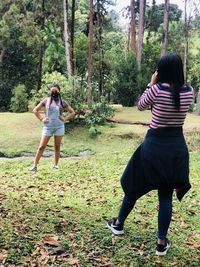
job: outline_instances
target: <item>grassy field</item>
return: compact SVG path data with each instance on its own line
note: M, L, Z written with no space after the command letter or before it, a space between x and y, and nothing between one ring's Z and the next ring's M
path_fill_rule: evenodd
M62 144L62 152L67 156L77 156L81 152L87 150L91 151L92 154L107 153L114 151L118 151L120 152L123 147L129 147L131 145L140 143L144 136L147 130L147 126L137 125L119 125L111 123L106 126L100 126L99 129L102 134L99 135L95 138L90 138L88 129L85 127L77 127L72 129L67 125L67 133L64 138ZM33 114L29 113L16 114L10 113L0 113L0 127L1 131L0 138L0 156L5 156L9 157L20 156L26 153L34 154L38 146L42 128L42 123L35 118ZM200 140L198 134L200 130L200 117L194 114L189 114L186 120L186 123L184 128L191 150L200 148ZM148 122L150 119L150 111L140 112L135 108L123 108L117 105L115 118L128 120L133 122L140 121ZM53 151L53 140L50 140L47 150Z
M134 210L130 215L125 226L126 234L122 237L114 237L105 226L108 218L116 215L118 210L123 193L120 186L119 179L129 158L138 144L144 137L147 127L136 125L108 125L100 128L102 133L94 139L89 137L88 129L81 127L74 128L66 134L62 146L62 150L66 155L74 156L85 150L90 150L93 155L86 157L72 157L60 159L60 170L56 171L51 170L51 159L42 158L37 174L30 174L27 170L32 163L32 158L0 158L0 177L1 181L0 192L0 266L29 266L33 267L54 266L79 266L83 267L98 266L108 266L147 267L156 266L169 267L173 266L188 267L199 266L200 260L200 223L199 219L200 197L200 117L190 113L186 122L185 131L190 151L192 188L180 204L174 195L173 204L173 218L170 226L169 237L172 241L172 246L167 256L163 258L155 256L155 247L157 227L157 210L158 206L156 192L153 191L139 200ZM19 155L23 152L34 153L37 147L41 131L41 124L30 113L20 114L0 113L0 152L10 157ZM139 112L135 109L119 107L115 117L133 121L148 121L150 117L150 112ZM48 150L53 149L51 140Z

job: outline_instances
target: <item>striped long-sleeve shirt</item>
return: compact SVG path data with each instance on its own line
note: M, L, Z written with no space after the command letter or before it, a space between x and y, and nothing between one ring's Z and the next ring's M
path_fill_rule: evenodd
M147 86L147 88L142 95L139 100L138 105L138 109L141 111L146 109L150 106L152 106L152 117L150 125L150 128L155 128L153 129L164 127L181 127L184 123L184 121L190 105L193 101L194 95L192 87L188 86L183 86L180 90L180 109L178 110L175 108L174 101L171 94L169 84L164 84L158 83L151 86Z

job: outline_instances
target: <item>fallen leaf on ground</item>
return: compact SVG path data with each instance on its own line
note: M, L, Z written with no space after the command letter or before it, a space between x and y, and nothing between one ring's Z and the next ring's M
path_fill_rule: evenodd
M3 263L4 263L7 257L7 251L5 250L0 250L0 262Z
M47 250L43 249L40 250L41 258L40 256L39 261L42 261L48 257L49 257L48 252Z
M185 244L193 247L198 249L199 251L200 249L200 244L194 241L186 241Z
M116 241L114 237L112 237L112 245L115 245Z
M188 227L188 223L187 225L184 221L181 221L180 226L183 227Z
M178 264L178 262L173 262L172 261L171 266L177 266Z
M59 247L62 245L58 242L58 236L47 236L43 238L44 245L45 244L46 244Z
M70 265L74 265L78 266L78 259L73 257L71 257L67 260Z

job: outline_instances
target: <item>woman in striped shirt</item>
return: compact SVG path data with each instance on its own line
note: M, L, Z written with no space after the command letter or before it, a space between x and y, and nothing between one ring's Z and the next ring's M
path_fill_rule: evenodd
M119 235L124 233L123 228L124 222L127 217L133 208L136 202L141 196L154 189L158 190L159 207L158 216L158 234L156 254L161 256L166 255L167 251L170 246L170 242L167 238L167 234L171 219L172 213L172 197L174 189L176 189L177 198L181 200L185 193L189 190L191 186L189 182L189 155L182 128L187 113L190 105L193 101L193 88L184 84L183 64L181 58L176 54L169 54L162 57L159 62L157 71L152 76L151 81L140 98L138 104L138 109L142 111L151 107L152 113L152 117L149 130L143 142L137 149L132 156L121 178L121 184L125 194L118 216L109 220L107 226L115 234Z

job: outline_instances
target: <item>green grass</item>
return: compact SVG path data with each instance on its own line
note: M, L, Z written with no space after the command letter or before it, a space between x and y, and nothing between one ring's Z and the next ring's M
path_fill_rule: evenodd
M190 266L199 266L200 258L198 243L200 245L200 229L199 212L200 184L199 180L200 170L200 152L197 146L199 135L193 133L193 127L198 127L199 117L191 114L186 125L188 138L190 142L191 179L192 189L180 204L175 197L173 203L174 207L173 218L170 226L169 237L173 243L172 247L166 257L162 258L155 256L155 246L157 226L157 210L158 206L156 192L153 191L139 200L134 210L130 215L125 226L126 234L122 237L114 237L105 226L107 219L117 214L123 194L119 181L121 175L132 153L145 134L147 127L135 125L117 125L113 128L109 126L101 127L102 134L95 139L89 137L87 129L81 127L73 130L66 135L61 150L83 150L87 148L92 150L94 154L88 157L61 159L59 172L51 170L51 159L42 159L39 167L39 171L35 174L30 174L27 170L32 163L32 159L0 159L0 178L1 182L0 191L0 262L4 257L4 266L71 266L78 261L78 266L84 267L97 266L115 266L140 267L162 266L166 267L177 266L183 267ZM8 150L13 154L27 147L27 151L34 152L38 144L41 124L36 121L31 114L5 114L0 114L0 123L6 122L8 118L7 129L3 128L4 133L1 137L1 149ZM66 252L61 256L52 254L55 248L43 244L46 236L58 237L58 240ZM130 119L138 120L135 114L137 110L133 109L133 118L131 118L132 109L123 109L116 115L123 117L125 112L130 114ZM148 120L144 112L140 118L144 121ZM25 124L30 122L31 128ZM189 122L196 124L191 127ZM12 141L13 148L9 148ZM13 140L9 140L12 134ZM13 129L13 133L9 132Z
M147 130L147 126L137 125L125 125L109 124L106 126L99 126L99 131L102 133L95 138L90 137L88 129L80 126L70 130L68 130L69 126L67 126L67 133L63 139L62 146L61 148L63 153L69 156L74 156L79 155L79 153L86 150L90 150L92 154L116 151L121 151L121 147L129 147L133 144L138 144L144 136ZM0 113L0 127L1 131L0 140L0 155L4 155L9 157L18 156L25 152L34 154L38 146L42 129L42 123L36 119L33 114L29 113L16 114L12 113ZM195 114L189 114L186 121L185 129L187 136L191 137L191 150L199 147L199 142L198 135L200 128L200 117ZM123 119L131 121L141 121L148 122L150 119L150 111L140 112L135 108L122 108L121 106L117 106L117 111L115 117L117 119ZM47 146L47 150L53 151L53 138ZM193 138L194 134L196 138Z
M100 153L106 151L121 150L118 146L119 141L121 141L122 145L127 143L126 136L127 134L136 135L136 139L141 133L144 135L147 128L142 126L121 125L117 126L113 124L110 124L106 126L99 126L98 129L102 133L95 138L91 138L89 134L88 128L80 126L73 129L68 129L69 127L67 125L67 133L63 139L62 146L62 152L69 156L77 155L81 152L85 150L89 150L93 153ZM35 152L38 146L41 133L42 129L42 124L30 113L17 114L9 113L0 113L0 126L1 130L0 141L0 154L8 156L8 157L17 156L24 152L36 153ZM49 143L47 147L48 150L53 150L53 138Z

